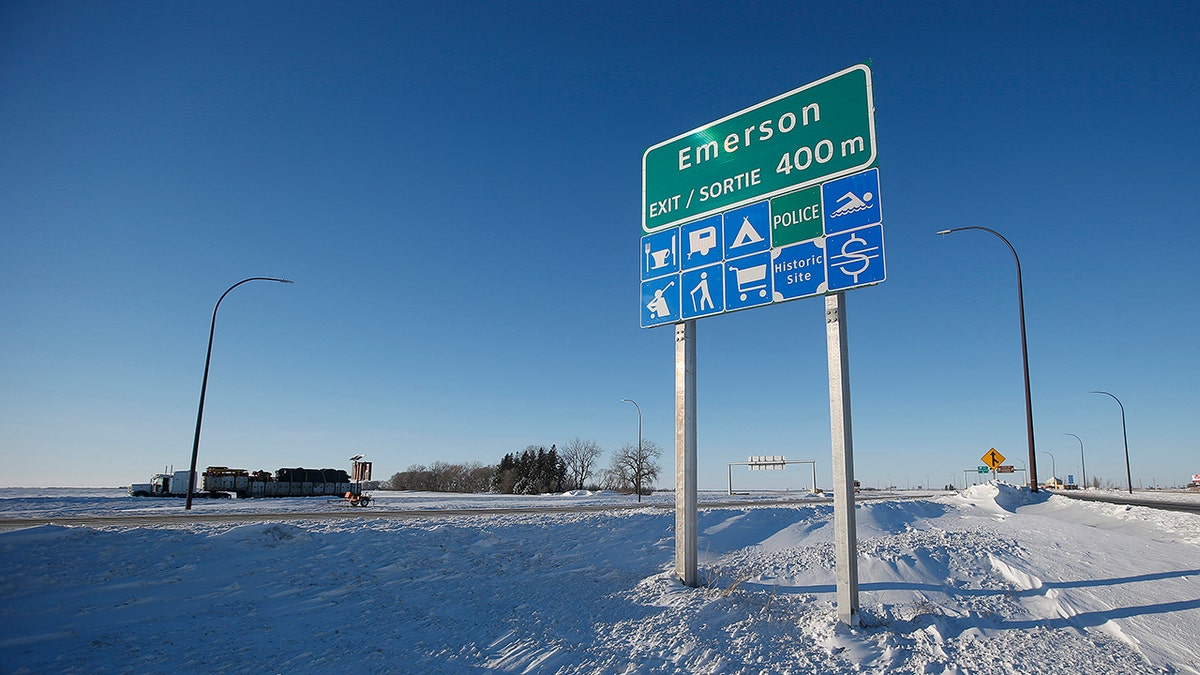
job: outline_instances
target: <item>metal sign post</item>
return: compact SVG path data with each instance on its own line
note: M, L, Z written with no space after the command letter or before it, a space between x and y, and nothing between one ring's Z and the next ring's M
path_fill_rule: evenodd
M675 495L676 526L675 539L675 564L677 577L688 587L697 587L698 535L697 531L696 386L696 321L690 320L676 325L676 392Z
M859 626L857 551L854 503L853 450L849 377L848 344L844 292L826 296L826 328L829 378L832 445L835 535L836 588L838 619L849 626Z

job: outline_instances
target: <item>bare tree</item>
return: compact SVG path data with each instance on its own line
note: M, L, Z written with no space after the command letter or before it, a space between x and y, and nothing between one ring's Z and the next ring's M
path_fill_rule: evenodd
M576 437L566 443L560 451L559 455L566 465L575 489L584 489L585 481L593 474L596 461L603 452L600 446L593 441L585 440Z
M643 441L641 445L625 444L613 457L606 481L634 491L640 501L644 490L648 490L653 481L657 479L661 468L656 461L661 455L661 449L652 441Z

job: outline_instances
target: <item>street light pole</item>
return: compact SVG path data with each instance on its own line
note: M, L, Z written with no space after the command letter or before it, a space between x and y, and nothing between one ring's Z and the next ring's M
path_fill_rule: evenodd
M1081 461L1081 465L1083 476L1083 487L1085 490L1087 486L1086 467L1084 457L1084 445L1082 440L1076 435L1072 433L1066 433L1063 435L1068 435L1074 437L1080 443Z
M1057 480L1056 463L1055 458L1053 454L1047 451L1041 451L1042 453L1050 456L1052 460L1052 478Z
M1093 391L1090 393L1107 395L1117 402L1121 410L1121 414L1127 473L1127 485L1128 493L1132 495L1132 488L1130 467L1125 416L1123 405L1116 396L1106 391Z
M225 297L235 288L248 282L261 280L289 284L293 284L291 280L277 278L257 277L251 277L238 282L229 287L218 299L213 311L201 389L190 467L187 493L185 503L185 510L190 510L195 489L196 470L203 413L215 331L215 323L218 309Z
M1016 266L1022 357L1024 378L1029 464L1029 483L1031 492L1038 492L1038 487L1035 452L1035 446L1027 347L1025 313L1023 298L1022 276L1019 258L1015 249L1007 239L996 231L986 227L978 226L969 226L939 231L935 234L943 235L966 230L979 230L987 232L1002 240L1013 255Z
M633 404L637 410L638 416L638 461L641 462L643 458L642 453L642 414L639 406L633 399L622 399L622 402L627 402ZM634 486L637 493L637 500L640 504L640 484Z

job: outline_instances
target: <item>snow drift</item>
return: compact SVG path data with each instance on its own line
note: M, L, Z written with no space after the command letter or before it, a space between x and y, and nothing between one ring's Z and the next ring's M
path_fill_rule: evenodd
M477 670L520 673L1063 673L1200 673L1200 526L1200 516L1079 502L1004 485L989 485L930 500L886 500L858 505L862 628L849 629L835 620L831 506L821 503L710 508L700 511L702 587L686 589L673 578L673 513L657 508L592 512L261 522L249 514L244 524L98 528L42 526L0 533L0 654L9 672L336 671L453 673Z

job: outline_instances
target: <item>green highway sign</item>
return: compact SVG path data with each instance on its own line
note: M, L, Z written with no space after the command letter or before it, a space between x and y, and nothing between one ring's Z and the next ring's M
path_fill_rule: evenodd
M978 473L983 474L989 473L991 471L990 467L981 465L978 468Z
M643 186L642 233L650 233L742 205L869 168L876 163L876 144L870 67L861 63L651 147L643 154Z

